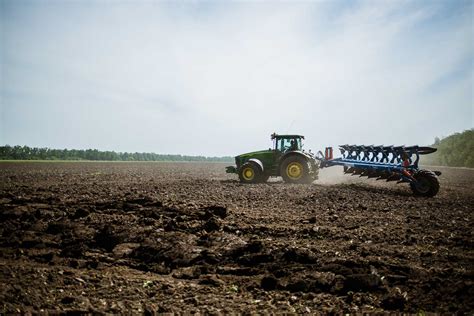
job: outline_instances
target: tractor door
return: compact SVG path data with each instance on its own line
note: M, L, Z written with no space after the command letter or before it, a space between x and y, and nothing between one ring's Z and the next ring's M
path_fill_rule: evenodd
M281 140L283 139L279 138L275 138L273 141L273 148L271 149L271 153L267 158L267 166L269 166L269 173L272 175L279 175L279 160L283 153L281 149L281 144L282 146Z
M274 152L272 164L272 173L278 175L279 175L279 162L282 155L290 149L291 143L291 139L287 138L285 138L277 137L274 141Z

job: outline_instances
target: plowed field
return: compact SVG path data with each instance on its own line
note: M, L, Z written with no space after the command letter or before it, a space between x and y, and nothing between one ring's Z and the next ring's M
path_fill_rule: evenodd
M421 312L471 313L474 309L474 244L473 233L474 171L467 169L442 169L440 193L434 198L413 197L408 186L346 176L337 168L321 170L319 179L313 185L289 185L276 178L265 184L241 185L234 176L224 174L225 164L184 163L0 163L0 312L56 311L113 313L129 311L156 312L286 312L307 313L392 311Z

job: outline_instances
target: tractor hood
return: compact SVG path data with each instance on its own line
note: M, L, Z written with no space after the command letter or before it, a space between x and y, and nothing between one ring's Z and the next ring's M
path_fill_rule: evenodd
M266 149L268 150L263 150L245 153L237 156L235 158L237 168L239 168L246 162L251 159L256 159L263 163L265 165L270 165L273 163L274 159L275 152L270 149Z
M252 158L257 158L261 156L265 156L274 153L274 150L268 149L267 150L263 150L245 153L237 156L234 158L238 159L245 160ZM303 150L301 151L291 151L294 153L299 153L309 158L314 158L314 155L311 153Z
M251 158L255 156L255 155L266 154L267 154L273 150L262 150L260 151L256 151L242 154L235 157L236 158Z

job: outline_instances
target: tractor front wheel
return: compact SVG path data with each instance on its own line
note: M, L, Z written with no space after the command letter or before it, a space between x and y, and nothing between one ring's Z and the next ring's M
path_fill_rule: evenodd
M421 170L417 172L412 176L417 180L409 184L414 194L418 196L433 197L438 193L440 185L436 174L431 171L427 170Z
M248 162L244 164L243 164L239 171L239 178L242 183L257 183L261 181L262 175L262 171L259 165L253 162Z
M310 174L310 167L308 161L304 157L298 156L290 156L283 161L280 167L280 173L284 181L288 183L310 183L314 181Z

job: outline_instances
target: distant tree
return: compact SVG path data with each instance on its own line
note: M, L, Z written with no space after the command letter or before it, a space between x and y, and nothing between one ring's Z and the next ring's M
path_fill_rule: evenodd
M422 163L426 164L439 165L458 167L467 167L474 168L474 128L463 132L454 134L442 139L436 137L433 146L438 149L436 153L422 157Z
M134 153L106 151L103 152L96 149L77 150L72 148L71 150L65 149L33 148L26 146L14 146L6 145L4 146L0 146L0 160L80 160L88 160L119 161L216 161L229 162L233 161L233 157L210 157L198 156L166 155L151 153L142 153L136 152Z

